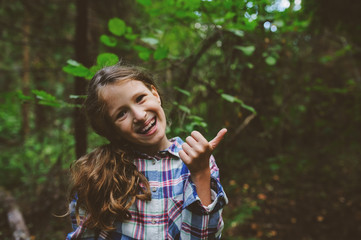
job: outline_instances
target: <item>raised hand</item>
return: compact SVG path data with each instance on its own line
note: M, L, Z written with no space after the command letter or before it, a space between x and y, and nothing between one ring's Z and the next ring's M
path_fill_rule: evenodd
M209 159L212 153L221 141L226 133L228 129L222 128L218 133L216 137L212 140L208 142L203 136L202 134L197 131L193 131L190 136L186 137L186 142L182 146L183 150L179 151L179 156L186 165L190 171L192 175L204 173L208 171L209 173Z
M197 131L193 131L190 136L186 137L186 142L182 146L183 150L179 151L179 156L186 165L190 171L192 182L196 185L197 193L203 205L207 206L212 203L211 199L210 180L211 176L210 172L209 161L211 155L214 150L218 145L223 138L227 131L226 129L221 129L215 138L209 142Z

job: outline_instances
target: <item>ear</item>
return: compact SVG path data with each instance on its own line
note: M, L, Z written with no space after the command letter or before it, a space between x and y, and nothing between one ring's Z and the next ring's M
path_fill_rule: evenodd
M151 91L153 95L157 98L159 103L161 103L161 99L159 94L157 90L154 85L151 85Z

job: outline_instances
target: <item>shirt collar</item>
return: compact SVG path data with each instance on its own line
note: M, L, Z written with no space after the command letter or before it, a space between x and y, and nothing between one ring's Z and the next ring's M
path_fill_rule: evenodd
M182 146L180 146L184 143L183 140L179 137L175 137L171 139L170 138L171 145L167 148L158 152L155 156L157 158L165 153L168 153L179 158L179 151L182 150ZM138 151L133 150L133 153L138 156L145 159L150 158L150 156L144 153L142 153Z
M173 155L179 158L179 151L182 150L182 144L184 143L182 139L179 137L175 137L171 139L170 138L171 145L166 149L160 152L168 152Z

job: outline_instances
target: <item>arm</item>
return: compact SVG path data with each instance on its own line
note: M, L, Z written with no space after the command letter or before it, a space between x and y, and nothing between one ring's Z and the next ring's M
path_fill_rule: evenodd
M182 146L183 150L179 151L179 155L189 170L191 176L185 186L184 197L184 202L182 216L181 239L220 239L221 233L223 227L222 210L224 205L228 202L227 198L219 181L219 170L211 153L219 143L227 131L226 129L222 129L213 140L209 142L198 132L192 132L191 136L187 137L186 142Z
M209 162L210 157L212 153L217 146L223 138L227 131L226 129L221 129L213 140L209 142L197 131L193 131L190 136L186 138L186 142L182 146L183 150L179 151L179 156L188 168L191 174L191 181L196 185L197 193L203 205L208 206L211 202L211 195L210 182L211 176Z
M184 194L184 201L182 213L181 239L220 239L223 228L222 212L224 205L226 205L228 201L225 193L219 181L219 170L212 155L209 160L211 176L211 191L212 203L205 207L200 201L195 184L192 181L190 177L186 183Z

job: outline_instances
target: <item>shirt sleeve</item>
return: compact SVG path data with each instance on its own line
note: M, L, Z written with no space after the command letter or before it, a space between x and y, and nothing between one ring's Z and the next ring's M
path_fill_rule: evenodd
M77 221L75 211L76 203L76 199L73 199L69 205L69 209L70 213L71 223L73 230L72 232L67 235L66 240L95 240L95 232L85 228L83 225L86 219L86 214L81 208L79 211L79 222ZM105 239L100 237L97 239Z
M212 203L207 206L202 205L201 201L197 193L195 184L191 180L190 175L185 183L184 194L184 201L182 215L181 239L220 239L224 225L222 217L222 213L223 207L229 202L220 182L219 175L219 170L212 155L210 159L211 183L211 189Z

